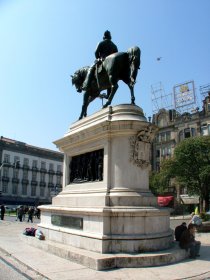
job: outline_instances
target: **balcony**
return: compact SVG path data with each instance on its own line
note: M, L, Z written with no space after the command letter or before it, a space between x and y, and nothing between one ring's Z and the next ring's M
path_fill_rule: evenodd
M56 172L52 169L49 169L48 173L52 175L56 174L54 173Z
M62 184L56 184L56 186L55 187L59 189L60 188L62 188Z
M56 186L52 183L48 183L48 188L54 188Z
M63 173L60 171L56 171L56 175L61 176L62 176Z
M28 185L29 181L28 179L22 179L22 184L27 185Z
M4 166L2 167L11 167L13 165L9 162L6 162L4 161L0 164Z
M19 183L19 179L17 178L12 178L12 183L17 183L18 184Z
M35 166L33 166L32 169L32 171L37 172L40 170Z
M32 186L37 186L38 184L39 183L35 180L32 180L31 183Z
M47 169L45 168L40 168L40 172L43 173L47 173Z
M46 186L46 182L41 181L39 184L40 187L45 187Z

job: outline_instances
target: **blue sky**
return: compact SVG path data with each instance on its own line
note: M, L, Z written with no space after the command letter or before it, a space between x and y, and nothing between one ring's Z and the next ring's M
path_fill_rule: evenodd
M62 137L67 131L71 124L78 119L84 94L78 94L71 84L70 75L82 67L93 64L95 47L102 38L105 30L111 31L113 41L118 47L119 51L126 51L130 47L136 45L141 48L141 69L138 75L135 88L136 104L143 109L147 117L152 115L151 86L161 82L167 95L171 93L174 85L194 79L197 94L200 99L199 87L206 84L210 83L210 0L202 0L113 0L0 0L0 100L1 104L0 115L0 135L45 148L57 149L52 142ZM113 100L112 105L130 102L130 95L128 87L119 81L119 88ZM101 109L101 100L96 100L88 107L88 115ZM161 61L157 61L157 57L162 57Z

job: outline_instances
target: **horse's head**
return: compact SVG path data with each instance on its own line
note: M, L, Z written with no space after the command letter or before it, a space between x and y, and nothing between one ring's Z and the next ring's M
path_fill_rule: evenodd
M80 76L78 72L75 72L74 75L71 75L72 81L72 85L75 85L75 87L78 92L82 92L82 84Z
M72 81L72 85L75 85L75 87L77 91L78 92L82 92L82 86L86 76L87 72L87 67L83 67L83 68L75 72L74 75L71 75Z

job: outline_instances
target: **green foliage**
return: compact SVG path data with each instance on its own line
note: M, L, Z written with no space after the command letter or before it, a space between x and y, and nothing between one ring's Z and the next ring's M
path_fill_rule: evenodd
M161 167L160 172L156 173L152 173L150 177L150 187L153 193L163 193L165 189L169 186L170 179L175 178L178 183L183 186L187 187L189 195L198 195L202 198L206 197L208 200L210 189L210 136L202 136L200 137L188 138L178 144L175 149L173 158L164 160L161 163Z
M200 137L188 138L178 144L175 149L173 158L168 160L164 160L161 164L161 169L156 181L159 179L159 184L163 183L162 178L165 178L165 182L171 178L175 178L177 183L178 181L180 185L187 187L188 193L190 195L196 195L200 196L201 200L205 200L208 209L209 194L210 192L210 136L202 136Z
M173 161L170 159L166 159L168 160L164 160L161 165L161 169L160 172L155 172L151 173L149 183L150 181L150 187L151 191L155 194L163 194L168 187L171 176L172 169L171 166Z
M164 193L165 187L165 182L164 178L161 173L153 172L150 176L150 181L149 179L150 184L150 188L151 190L155 195Z
M201 217L202 221L210 221L210 214L204 213L206 212L201 212L200 215L200 219Z
M189 194L196 194L201 195L202 189L202 185L209 182L210 174L209 172L210 168L210 136L204 136L200 137L189 138L183 141L175 148L174 155L174 173L180 181L184 182L188 189Z

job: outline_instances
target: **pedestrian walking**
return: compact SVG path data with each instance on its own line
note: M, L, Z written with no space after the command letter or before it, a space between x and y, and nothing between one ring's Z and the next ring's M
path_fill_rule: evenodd
M30 220L32 224L33 222L34 208L32 207L30 207L28 211L28 223Z
M5 207L3 203L1 206L1 220L4 220L5 211Z

